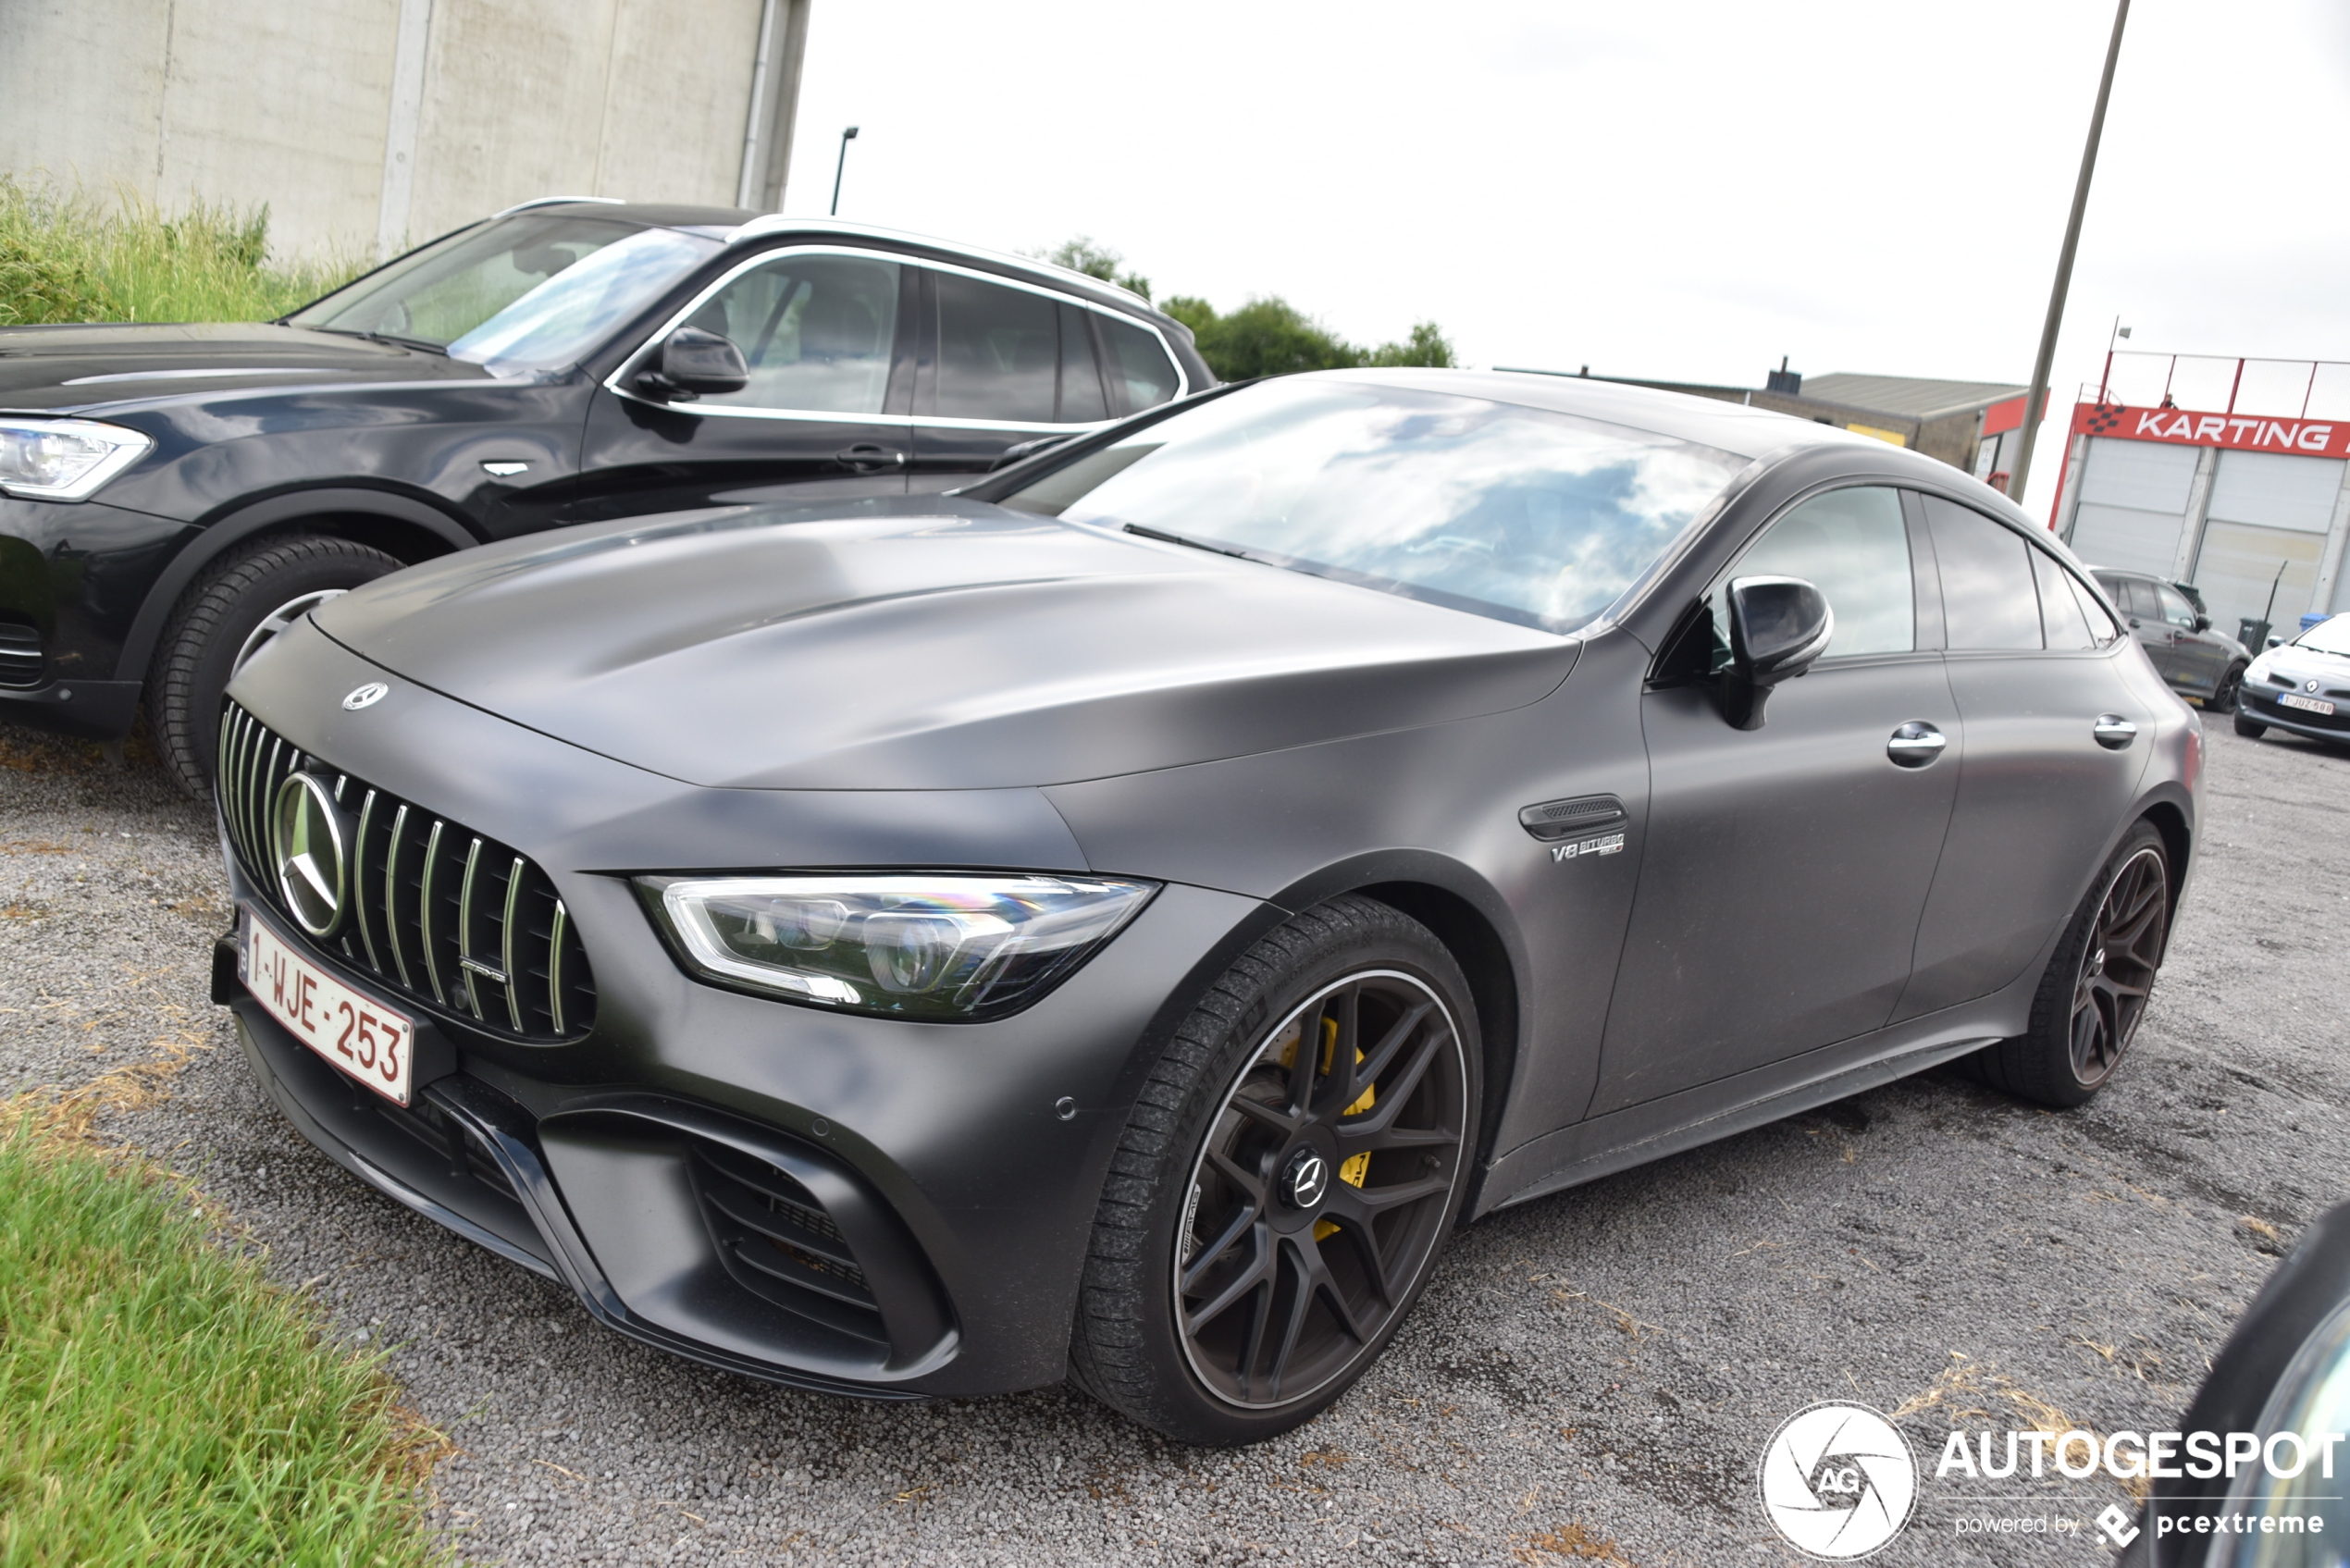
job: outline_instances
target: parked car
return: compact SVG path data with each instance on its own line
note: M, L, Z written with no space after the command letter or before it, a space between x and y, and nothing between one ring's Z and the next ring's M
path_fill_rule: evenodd
M2208 712L2232 712L2252 654L2241 642L2214 628L2195 586L2156 578L2150 574L2096 567L2091 569L2157 669L2177 692L2198 699Z
M2245 1309L2182 1418L2163 1474L2149 1480L2137 1527L2121 1560L2126 1568L2331 1568L2350 1557L2342 1541L2350 1525L2340 1474L2342 1434L2350 1428L2350 1205L2334 1207L2313 1223Z
M1100 426L1212 384L1185 328L1128 291L1046 265L846 223L721 209L564 200L528 204L423 246L278 322L249 325L44 327L0 329L0 715L111 741L126 734L142 698L163 758L192 791L205 787L220 698L234 667L310 607L411 562L554 526L704 505L894 495L948 488L987 470L1008 448Z
M2081 1105L2112 1079L2146 1006L2196 838L2199 723L2141 657L2080 568L2005 498L1939 463L1845 432L1737 405L1593 381L1459 370L1288 377L1206 393L1040 454L950 495L605 524L428 562L320 606L248 664L230 687L218 793L240 921L214 971L257 1075L297 1129L367 1183L575 1290L597 1320L688 1357L798 1386L882 1396L983 1394L1077 1378L1131 1417L1191 1442L1247 1442L1295 1426L1335 1400L1389 1341L1456 1223L1956 1059L2043 1104Z
M2235 733L2257 739L2273 727L2324 741L2350 742L2350 614L2337 614L2264 651L2251 665L2234 722Z

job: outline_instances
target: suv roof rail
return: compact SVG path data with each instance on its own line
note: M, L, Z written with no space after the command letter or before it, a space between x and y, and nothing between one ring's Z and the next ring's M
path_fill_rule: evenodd
M1014 255L934 236L829 217L801 217L774 213L753 218L734 230L728 238L729 244L768 234L787 231L831 232L847 236L916 241L1045 277L1082 278L1089 284L1122 297L1153 313L1161 314L1154 302L1131 289L1033 257Z
M529 209L550 205L590 203L603 204L625 204L625 199L585 195L549 195L525 201L509 206L492 215L493 217L501 217Z

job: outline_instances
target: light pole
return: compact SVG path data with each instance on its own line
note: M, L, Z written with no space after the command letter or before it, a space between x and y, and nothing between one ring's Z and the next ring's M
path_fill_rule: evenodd
M2027 401L2020 447L2011 473L2010 495L2020 502L2023 498L2038 427L2045 414L2049 377L2071 278L2130 2L2120 0L2084 150Z
M847 143L858 137L860 129L857 125L846 127L841 136L838 160L836 164L835 183L832 198L831 214L836 216L843 175Z

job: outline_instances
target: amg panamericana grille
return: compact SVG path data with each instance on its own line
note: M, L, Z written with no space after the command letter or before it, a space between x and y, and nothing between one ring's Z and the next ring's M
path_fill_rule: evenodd
M304 771L329 788L350 823L345 918L328 939L306 938L310 945L404 994L498 1034L538 1041L584 1035L594 1020L595 987L583 946L549 877L526 858L304 753L231 701L223 714L215 779L220 809L239 858L260 893L280 915L289 915L270 846L270 811L277 791L290 774Z

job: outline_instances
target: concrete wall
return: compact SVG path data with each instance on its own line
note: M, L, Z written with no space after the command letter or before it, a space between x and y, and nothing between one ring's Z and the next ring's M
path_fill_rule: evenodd
M51 179L174 209L198 199L241 207L268 204L278 253L366 253L427 239L518 201L553 192L734 205L742 178L765 0L0 0L0 173ZM809 0L776 0L769 51L778 64L753 161L753 204L774 205L787 138Z

